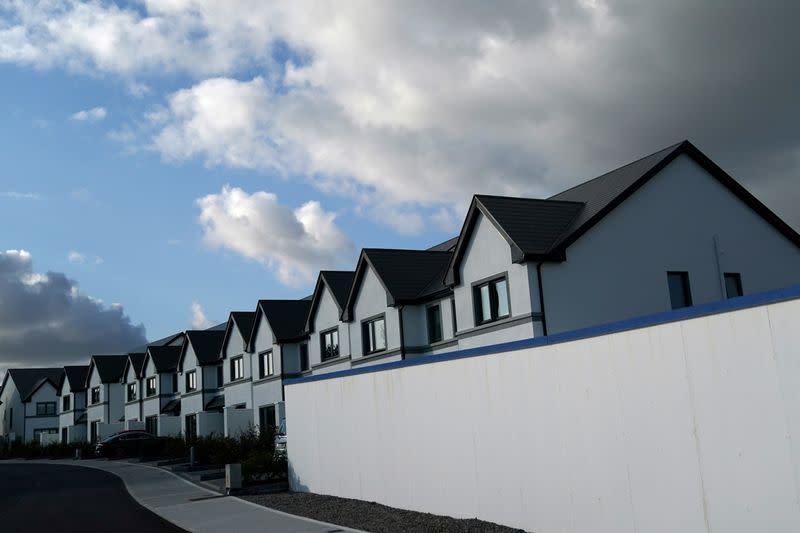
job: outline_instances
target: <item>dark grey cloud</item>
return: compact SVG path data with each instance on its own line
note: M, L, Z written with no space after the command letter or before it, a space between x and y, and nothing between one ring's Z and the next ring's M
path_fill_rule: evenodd
M8 367L56 366L67 364L85 364L92 353L123 351L146 343L144 325L134 325L118 305L106 306L98 301L80 293L76 282L57 272L34 273L31 254L22 250L0 251L0 376Z

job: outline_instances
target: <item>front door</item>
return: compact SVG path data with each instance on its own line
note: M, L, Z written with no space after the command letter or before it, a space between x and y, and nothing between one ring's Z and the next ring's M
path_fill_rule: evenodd
M186 427L185 431L187 440L192 439L196 439L198 435L197 434L197 423L196 414L185 415L185 423Z

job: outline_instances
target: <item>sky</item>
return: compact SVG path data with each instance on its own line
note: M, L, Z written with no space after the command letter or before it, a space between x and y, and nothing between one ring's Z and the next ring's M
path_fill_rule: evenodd
M567 1L396 1L137 0L128 2L0 0L0 331L0 368L86 363L90 353L119 352L183 329L205 327L226 320L230 310L253 310L258 298L299 298L311 293L319 269L352 269L361 247L425 248L456 235L473 193L545 197L686 138L695 144L795 228L800 227L800 109L796 2L583 0Z

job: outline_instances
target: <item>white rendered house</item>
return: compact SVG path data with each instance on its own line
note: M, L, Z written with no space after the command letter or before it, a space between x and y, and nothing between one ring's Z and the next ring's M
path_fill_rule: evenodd
M59 421L60 439L62 443L84 442L87 438L87 417L86 410L87 404L86 381L89 368L88 364L79 366L64 366L65 377L62 382L59 393Z
M87 440L91 443L124 429L124 394L122 380L122 376L128 357L127 355L93 355L90 361L87 377Z
M41 442L43 434L48 442L57 441L59 432L58 395L64 376L64 368L30 368L28 369L9 369L6 373L0 391L0 435L9 441L20 440L27 442Z
M182 433L188 438L216 435L224 435L224 413L223 367L221 350L226 330L213 328L205 330L186 330L186 338L179 361L179 389L181 400L181 413Z
M253 424L260 429L268 427L285 428L285 409L283 389L283 378L300 375L304 364L307 369L307 335L305 331L305 325L311 304L311 300L259 300L256 310L249 345L252 361L252 392L254 415ZM305 363L300 361L305 356Z
M255 312L231 312L228 321L220 353L223 364L224 414L224 430L226 436L234 436L252 428L254 417L253 411L252 364L248 343L252 330Z

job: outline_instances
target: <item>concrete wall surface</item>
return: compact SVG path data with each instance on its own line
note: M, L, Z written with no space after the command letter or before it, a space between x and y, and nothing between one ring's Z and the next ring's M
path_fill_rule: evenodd
M800 287L766 298L756 295L557 336L543 337L510 345L504 351L469 353L412 361L356 372L287 381L286 392L291 488L371 501L396 507L459 517L473 517L539 532L800 532Z

